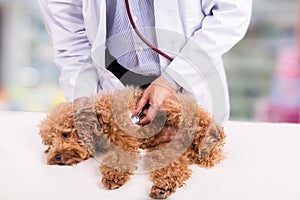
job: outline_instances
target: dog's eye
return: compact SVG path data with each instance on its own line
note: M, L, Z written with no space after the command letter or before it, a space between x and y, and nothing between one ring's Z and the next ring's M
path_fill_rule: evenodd
M64 138L68 138L70 135L70 133L62 133L62 137Z

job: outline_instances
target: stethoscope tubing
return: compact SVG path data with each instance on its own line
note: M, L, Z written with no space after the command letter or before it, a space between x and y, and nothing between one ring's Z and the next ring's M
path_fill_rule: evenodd
M127 0L125 0L126 7L127 13L128 16L131 24L134 30L140 39L149 47L154 51L166 58L171 62L173 59L173 58L163 52L158 49L148 41L147 40L140 32L137 27L133 19L130 8L129 1Z

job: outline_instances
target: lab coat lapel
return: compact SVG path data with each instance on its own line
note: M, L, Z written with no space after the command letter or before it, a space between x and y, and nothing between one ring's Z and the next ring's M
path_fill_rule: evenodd
M99 20L98 30L96 35L95 38L95 42L92 46L91 52L91 56L94 62L94 65L97 69L99 79L101 83L101 86L99 86L98 90L104 90L109 91L124 87L123 85L118 78L113 75L110 71L106 70L105 61L106 36L106 0L95 0L92 2L97 2L100 10L99 12L100 14L98 21ZM84 11L89 13L89 10ZM86 0L89 1L93 1L91 0Z
M99 23L97 33L95 37L95 42L92 47L91 54L93 55L91 55L95 63L100 67L105 67L105 51L106 31L106 0L95 0L95 2L98 1L97 3L99 7ZM84 11L87 12L89 12L89 10Z
M180 0L154 0L154 4L155 24L156 30L157 44L158 48L173 56L177 55L182 47L186 42L185 33L180 13L182 8L180 6ZM164 57L160 57L162 67L162 71L168 62Z

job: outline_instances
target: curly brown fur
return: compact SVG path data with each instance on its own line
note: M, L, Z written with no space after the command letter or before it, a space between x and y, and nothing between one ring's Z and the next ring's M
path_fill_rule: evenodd
M149 125L141 126L132 124L129 115L133 112L138 101L142 95L142 90L129 87L124 90L120 90L113 93L100 93L83 108L79 110L74 109L72 103L64 103L57 106L39 126L43 144L50 146L46 152L48 155L47 164L70 165L76 164L91 157L95 157L100 152L104 153L100 168L103 185L110 190L118 188L127 182L136 169L136 164L140 158L139 149L145 149L147 153L144 158L145 167L150 172L150 177L153 183L150 193L151 198L162 199L166 198L180 188L191 175L190 165L196 164L202 167L212 167L223 159L221 148L224 144L225 134L222 128L193 100L181 94L177 94L177 98L168 100L164 102L156 117Z
M185 156L181 156L181 157L171 163L165 167L162 168L157 170L152 171L150 175L151 180L153 183L153 185L150 191L150 197L154 198L155 199L164 199L173 194L176 190L184 185L184 181L185 181L189 178L191 174L191 170L188 168L189 164L186 157Z

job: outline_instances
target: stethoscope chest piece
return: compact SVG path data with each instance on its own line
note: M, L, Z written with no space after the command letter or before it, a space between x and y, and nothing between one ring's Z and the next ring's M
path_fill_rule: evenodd
M132 114L130 117L133 124L139 124L141 119L141 117L143 110L142 110L136 114Z
M133 124L139 124L140 120L140 116L137 114L132 114L131 116L131 120Z

